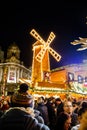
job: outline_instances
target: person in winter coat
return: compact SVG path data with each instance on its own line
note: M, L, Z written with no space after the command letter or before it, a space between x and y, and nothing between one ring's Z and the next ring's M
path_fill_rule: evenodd
M82 124L82 119L85 112L86 114L87 110L87 101L82 101L79 107L77 112L78 114L78 116L79 124L72 127L71 130L79 130L80 126L80 125L85 123L85 122L84 120ZM82 126L80 127L84 128ZM85 116L84 115L84 117L85 117ZM87 126L87 123L86 124ZM84 130L85 129L83 129L83 130Z
M39 122L35 117L34 109L31 108L33 107L31 107L33 103L33 97L30 95L29 95L27 91L29 88L27 84L24 83L20 85L20 89L15 93L12 95L11 100L10 106L12 106L1 116L0 121L0 130L13 130L13 129L17 130L21 129L19 130L50 130L48 126L47 126L43 123L39 123Z
M40 113L40 114L44 120L44 123L49 126L49 122L48 109L44 102L44 101L43 97L39 97L37 100L37 104L36 111L37 109Z
M71 125L71 117L68 113L64 112L60 112L58 116L57 117L56 125L55 126L55 130L69 130Z
M64 112L68 113L71 117L71 128L79 123L78 118L78 114L77 114L73 112L73 108L72 101L68 100L66 100L63 102L63 106Z
M40 111L39 111L35 109L34 108L34 112L35 116L34 117L39 121L37 122L45 124L44 121L43 117L41 116Z

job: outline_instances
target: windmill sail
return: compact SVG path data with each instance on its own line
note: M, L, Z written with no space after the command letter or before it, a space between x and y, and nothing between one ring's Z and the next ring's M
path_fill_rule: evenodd
M61 57L59 54L50 47L49 46L49 51L52 56L57 60L55 61L60 61Z
M50 47L49 46L54 39L55 37L55 35L52 31L50 34L47 40L47 42L44 41L41 37L36 31L35 29L32 29L30 33L34 38L40 42L43 46L39 52L36 57L35 57L38 62L41 62L44 56L47 49L48 49L48 50L53 57L58 61L61 59L61 56L55 51Z
M51 32L47 40L48 41L44 43L44 45L39 53L37 54L36 58L40 63L43 58L47 49L49 49L49 47L50 43L54 40L55 36L56 35L52 32ZM44 40L43 39L43 41L44 41Z

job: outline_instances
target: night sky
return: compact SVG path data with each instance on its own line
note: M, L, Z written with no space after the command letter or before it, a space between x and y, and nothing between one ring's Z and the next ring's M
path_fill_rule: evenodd
M32 58L33 54L32 50L32 46L36 41L29 33L33 28L39 33L42 38L46 41L51 31L55 32L56 37L55 38L50 46L62 56L61 62L57 62L50 54L50 61L51 69L66 65L73 64L81 63L82 61L86 56L87 59L87 50L81 51L77 51L75 50L81 46L79 45L75 46L69 43L71 42L80 38L78 37L87 38L87 23L86 25L87 19L86 20L87 12L87 4L79 3L65 2L67 3L59 3L58 1L54 3L50 3L51 1L49 3L41 1L36 3L37 2L32 1L32 3L27 3L22 1L21 3L16 2L1 4L0 13L0 47L1 45L3 51L5 51L5 55L6 57L6 52L9 45L11 45L14 41L17 44L21 52L21 58L20 58L24 63L25 66L28 67L32 65Z

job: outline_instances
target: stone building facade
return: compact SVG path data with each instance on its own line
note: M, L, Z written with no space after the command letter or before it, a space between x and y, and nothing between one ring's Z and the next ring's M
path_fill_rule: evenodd
M15 90L18 89L18 85L20 84L20 79L26 79L30 80L31 78L31 71L28 67L27 69L22 63L24 63L20 61L20 50L18 46L17 46L15 42L13 43L8 47L7 52L7 56L5 60L4 57L4 52L3 52L1 48L0 50L0 95L5 94L3 95L7 95L13 93L14 93Z

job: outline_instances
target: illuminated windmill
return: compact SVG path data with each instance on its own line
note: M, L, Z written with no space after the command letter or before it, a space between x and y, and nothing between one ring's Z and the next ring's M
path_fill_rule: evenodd
M42 39L40 35L33 29L32 29L30 33L37 41L33 44L33 56L32 71L32 82L42 82L43 80L43 73L45 72L49 72L50 70L50 64L49 57L49 53L57 60L55 61L60 61L61 57L59 54L50 47L51 42L54 40L55 36L55 35L52 31L50 34L46 42Z
M87 48L87 38L83 38L79 37L79 40L75 40L72 42L71 43L71 44L76 45L81 44L81 48L78 48L77 51L79 51L86 50Z

